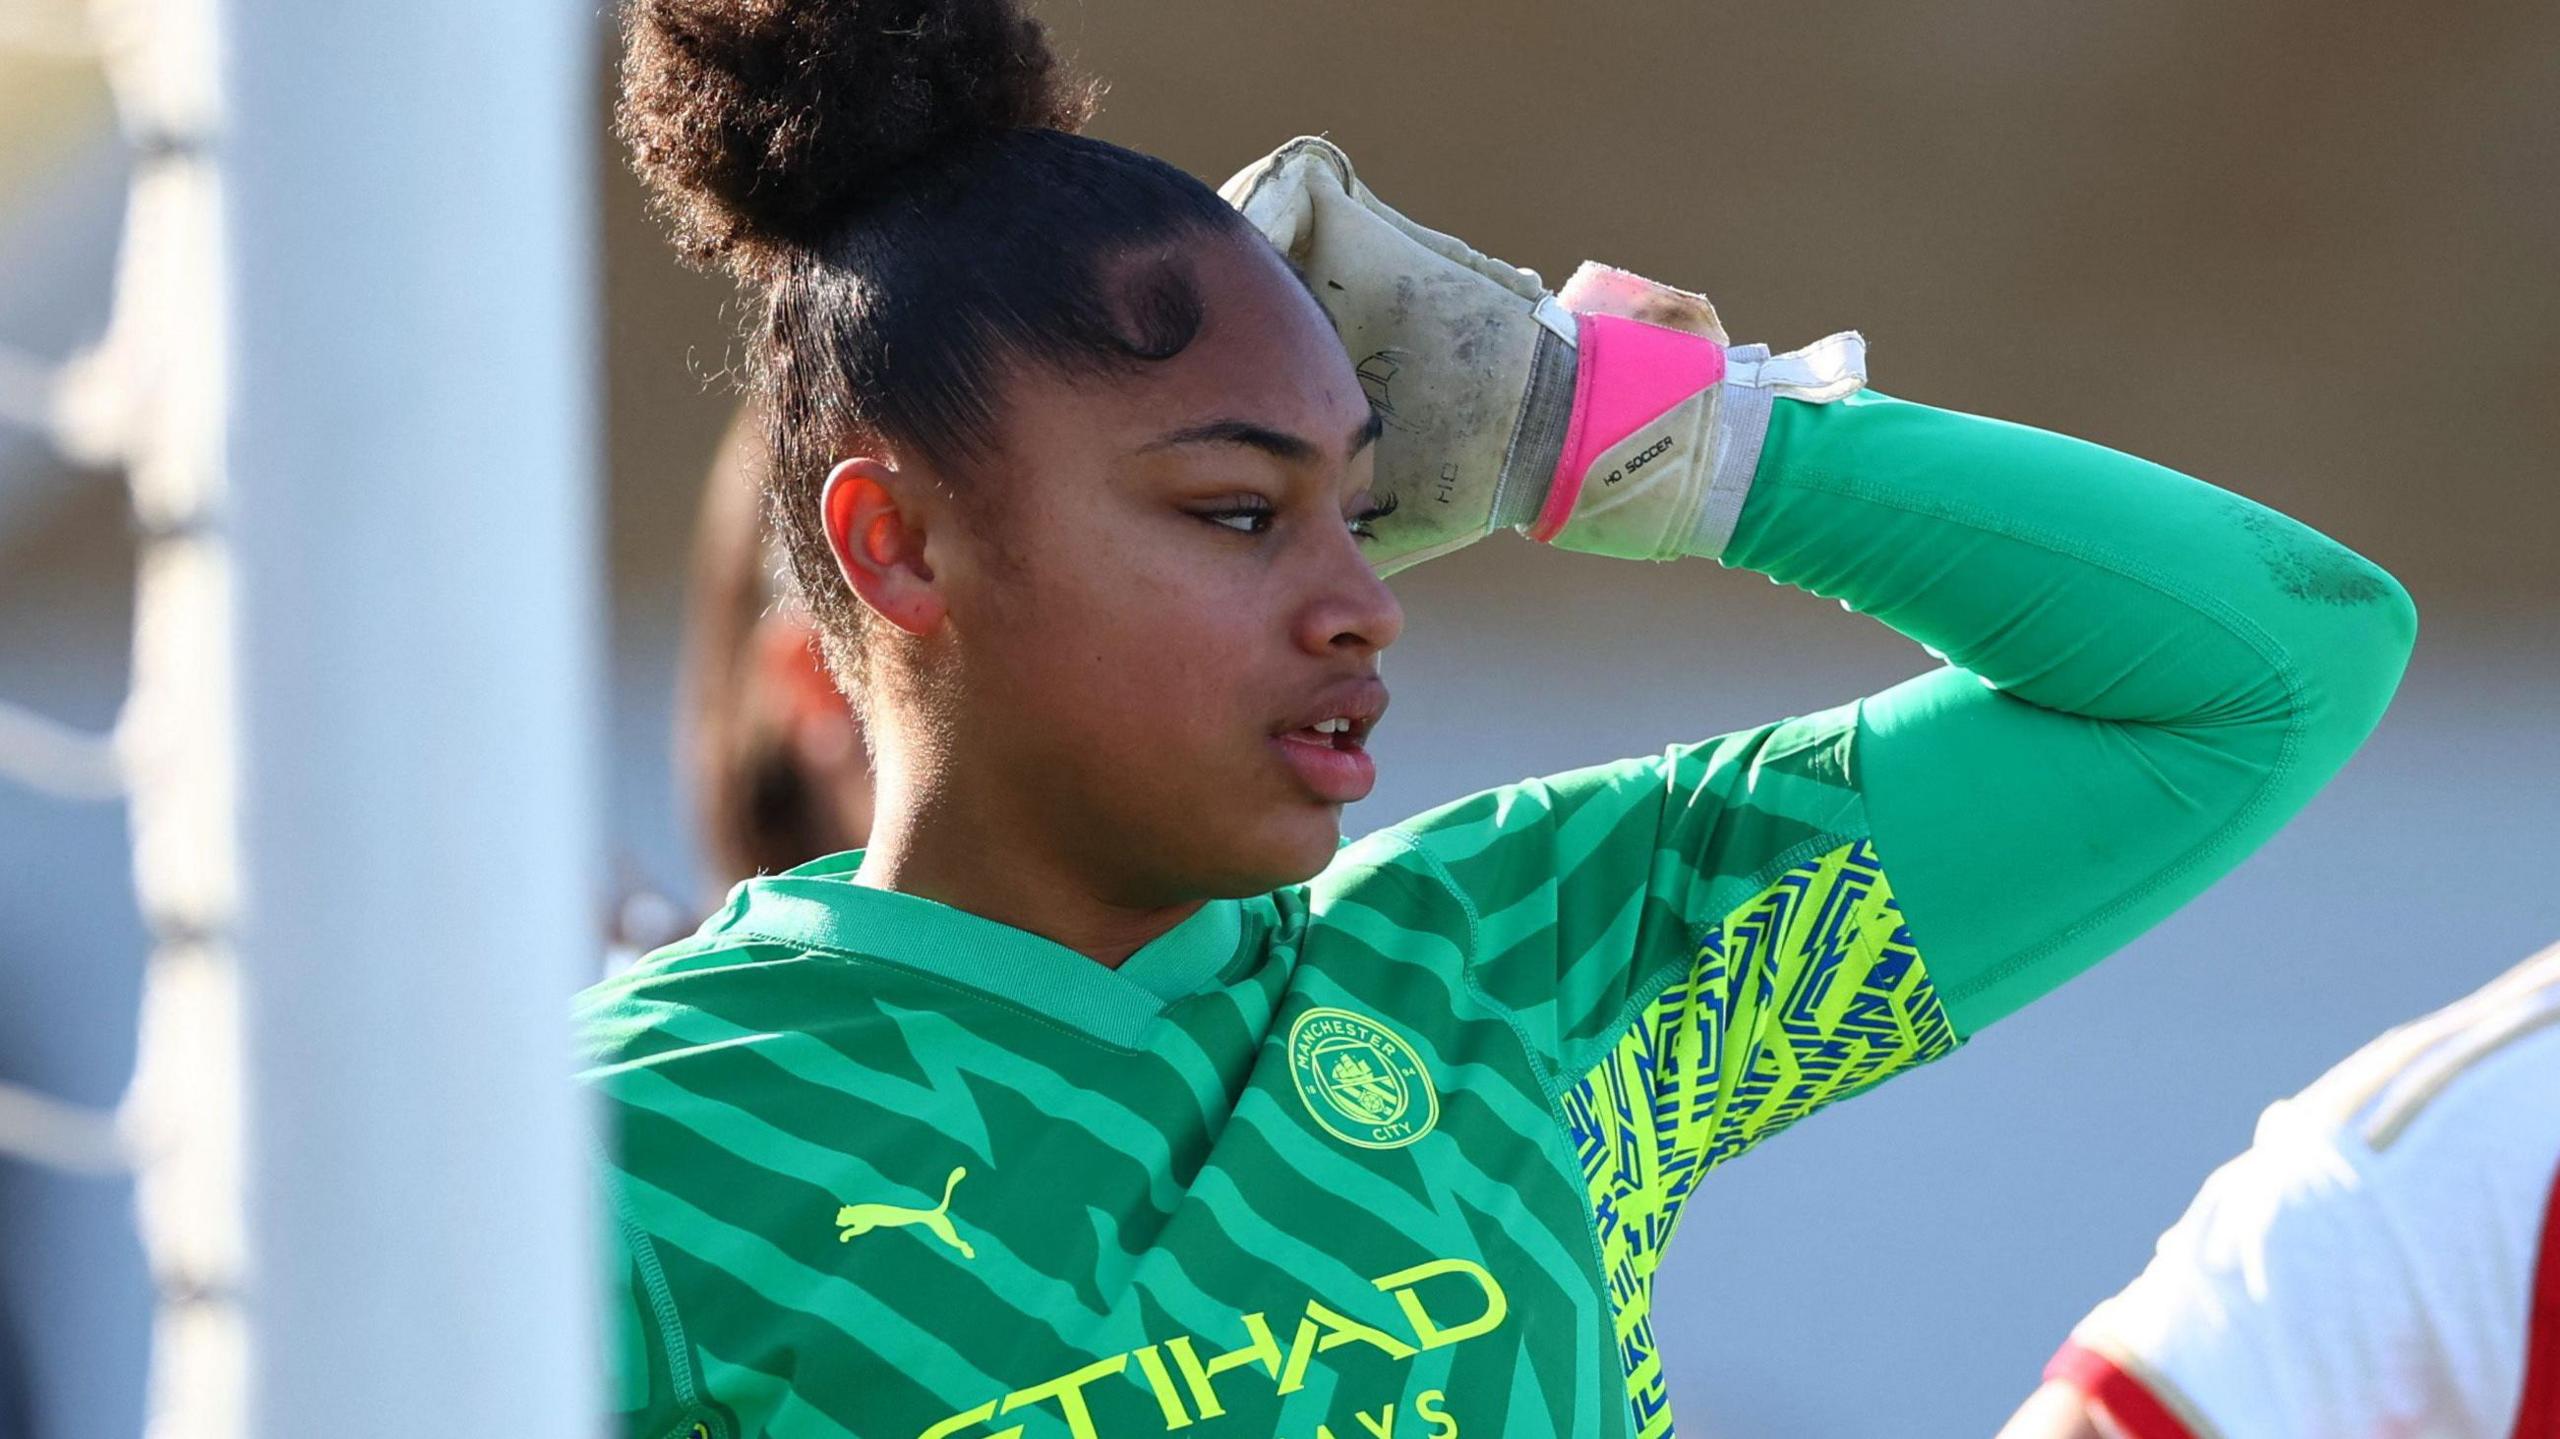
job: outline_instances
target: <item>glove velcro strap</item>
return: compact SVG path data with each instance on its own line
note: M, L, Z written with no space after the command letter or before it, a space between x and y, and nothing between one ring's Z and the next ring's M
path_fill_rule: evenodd
M1564 529L1598 460L1640 430L1719 382L1725 373L1725 347L1708 338L1613 315L1578 315L1577 364L1573 408L1563 448L1545 503L1528 534L1532 539L1550 543ZM1633 460L1625 469L1648 462L1648 457Z
M1736 527L1756 473L1775 399L1782 397L1813 403L1833 402L1863 388L1866 381L1865 342L1860 333L1838 332L1802 349L1773 357L1765 344L1738 345L1726 351L1727 373L1720 404L1716 408L1707 495L1685 553L1696 557L1720 558Z
M1577 355L1571 336L1571 316L1566 316L1564 335L1545 327L1539 331L1528 389L1503 459L1490 529L1524 528L1538 518L1566 446L1574 411L1578 381Z

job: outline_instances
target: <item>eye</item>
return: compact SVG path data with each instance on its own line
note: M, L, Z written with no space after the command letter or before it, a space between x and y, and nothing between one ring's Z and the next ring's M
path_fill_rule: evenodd
M1257 500L1241 501L1214 509L1193 512L1199 518L1241 534L1258 535L1267 531L1274 517L1274 509L1268 502Z
M1399 505L1398 496L1388 496L1354 516L1350 522L1350 529L1355 536L1363 540L1376 539L1374 525L1395 512Z

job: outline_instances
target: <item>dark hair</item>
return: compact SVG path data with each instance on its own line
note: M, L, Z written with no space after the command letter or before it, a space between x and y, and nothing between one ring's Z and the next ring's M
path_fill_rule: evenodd
M994 446L999 380L1025 365L1071 376L1111 373L1181 352L1202 325L1202 301L1171 240L1245 227L1208 186L1160 160L1074 133L1091 112L1095 90L1058 66L1042 28L1008 0L629 0L618 129L683 252L697 263L726 263L760 300L747 370L768 422L768 507L839 676L853 678L866 612L845 589L822 530L816 498L831 465L854 447L882 444L958 478Z

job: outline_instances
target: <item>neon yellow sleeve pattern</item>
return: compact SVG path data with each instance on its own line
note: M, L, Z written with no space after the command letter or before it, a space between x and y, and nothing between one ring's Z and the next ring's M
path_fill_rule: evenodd
M1671 1433L1671 1411L1650 1320L1652 1281L1686 1198L1707 1172L1826 1104L1951 1051L1957 1043L1869 840L1842 845L1790 869L1708 931L1692 965L1649 1000L1607 1053L1560 1102L1585 1177L1639 1439L1658 1439Z

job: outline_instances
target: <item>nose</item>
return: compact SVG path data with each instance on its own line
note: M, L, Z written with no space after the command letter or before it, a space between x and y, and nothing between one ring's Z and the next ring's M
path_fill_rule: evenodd
M1348 652L1374 656L1389 647L1401 633L1404 618L1399 600L1361 555L1357 540L1345 533L1338 544L1327 545L1317 589L1299 614L1297 640L1308 653L1327 659Z

